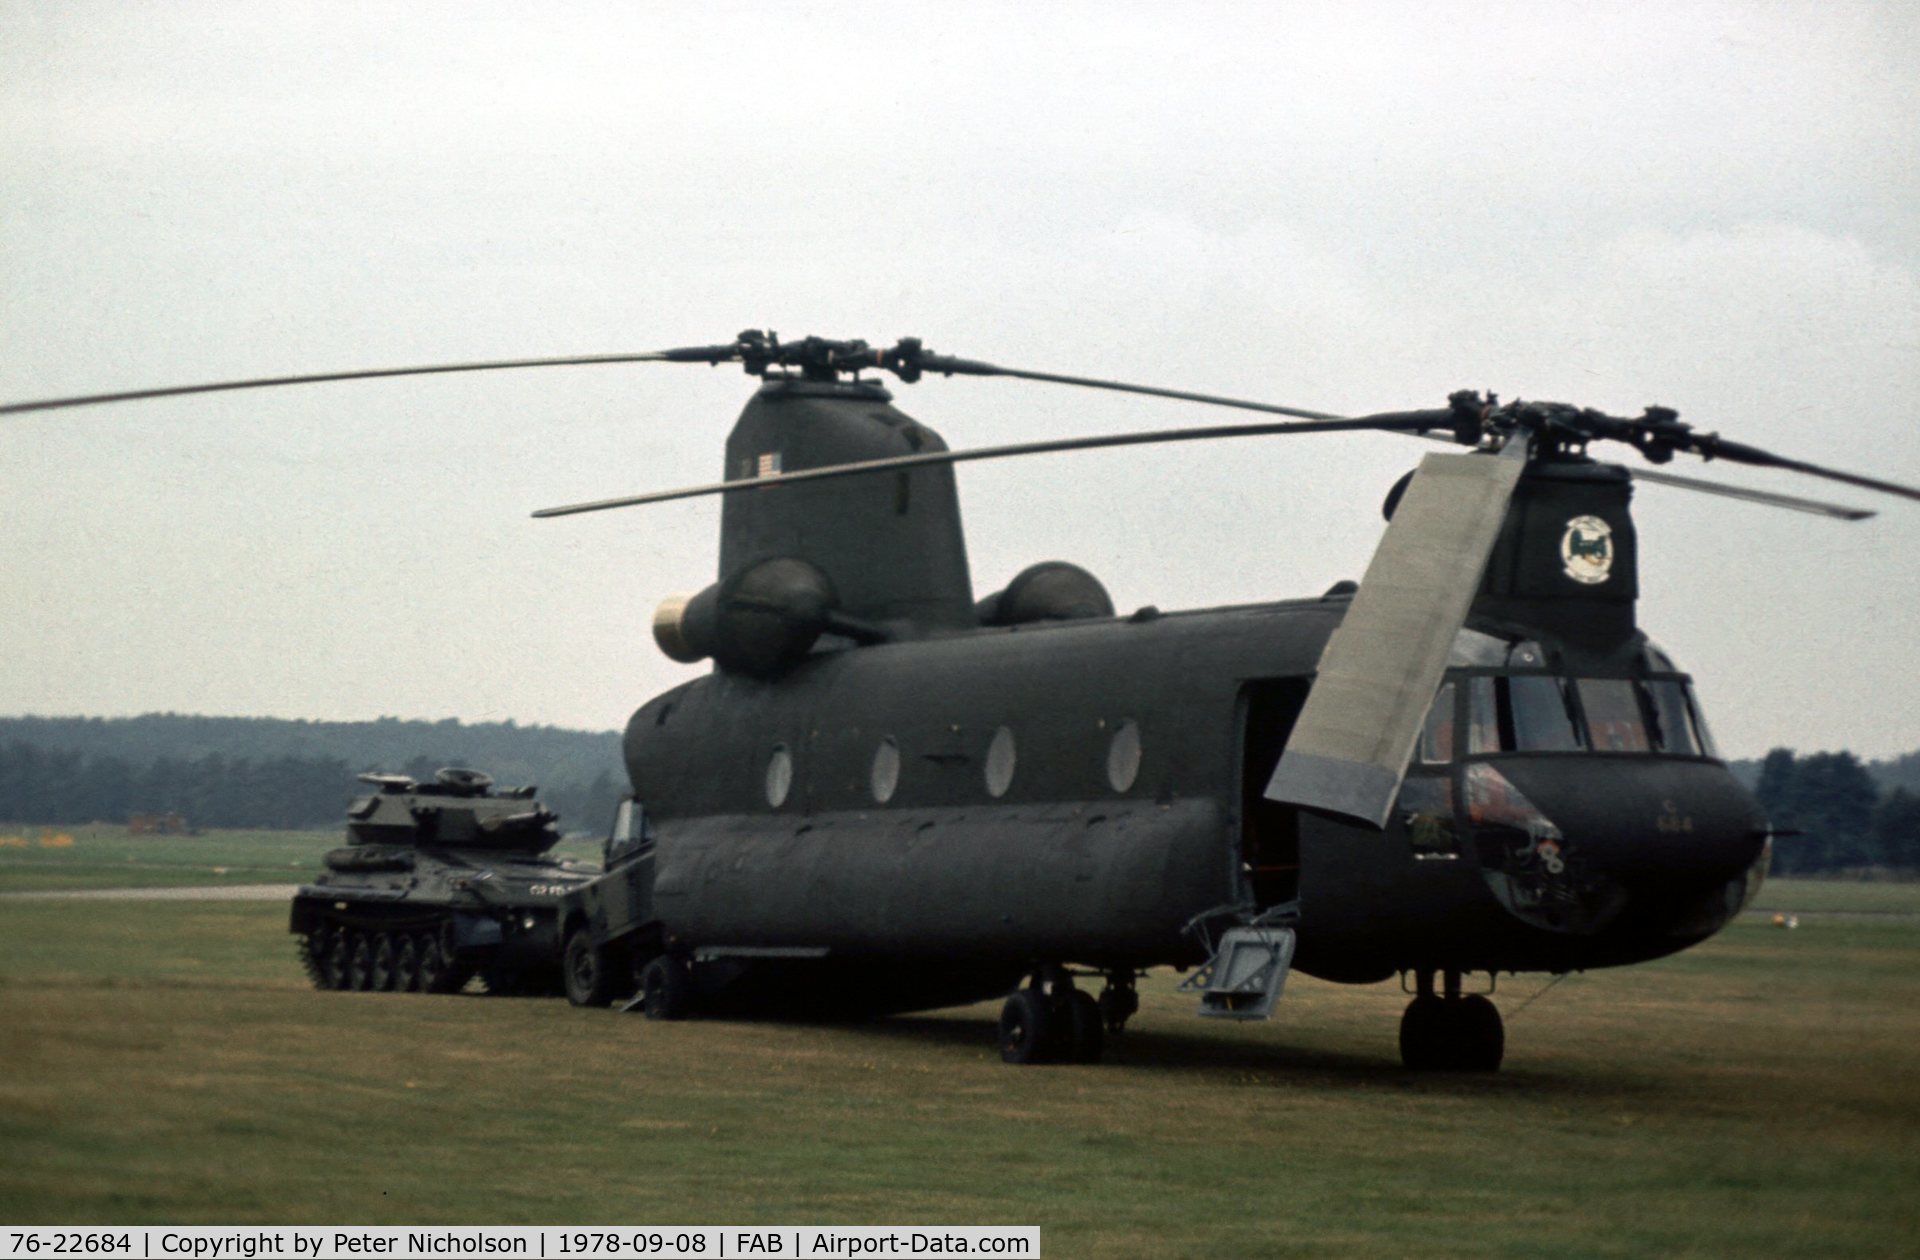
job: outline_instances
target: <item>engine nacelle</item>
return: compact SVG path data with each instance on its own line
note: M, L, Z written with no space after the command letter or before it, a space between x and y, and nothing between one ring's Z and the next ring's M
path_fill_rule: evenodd
M1097 578L1084 568L1060 560L1033 564L1016 575L1006 588L979 601L975 609L982 626L1010 626L1052 620L1071 620L1114 616L1114 608L1109 594Z
M865 628L837 615L838 597L830 578L816 566L800 558L784 557L759 561L690 597L681 595L668 597L656 610L652 629L656 643L668 657L686 664L712 657L722 669L761 679L775 677L806 657L822 634L832 629L858 639L868 638Z

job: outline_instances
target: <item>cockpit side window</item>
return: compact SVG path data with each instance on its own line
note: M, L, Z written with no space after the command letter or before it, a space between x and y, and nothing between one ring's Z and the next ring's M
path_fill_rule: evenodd
M1420 741L1420 760L1427 764L1448 764L1454 759L1455 745L1455 683L1449 680L1441 686L1428 713Z
M1701 751L1688 708L1684 684L1676 679L1653 679L1646 684L1648 697L1652 700L1651 713L1654 720L1653 743L1660 751L1680 755L1699 755Z
M1719 758L1716 744L1699 704L1698 697L1690 684L1686 688L1689 715L1692 720L1695 737L1703 754L1709 757Z
M1467 751L1470 755L1496 753L1501 751L1499 708L1496 696L1496 680L1489 676L1476 676L1468 679L1468 732Z

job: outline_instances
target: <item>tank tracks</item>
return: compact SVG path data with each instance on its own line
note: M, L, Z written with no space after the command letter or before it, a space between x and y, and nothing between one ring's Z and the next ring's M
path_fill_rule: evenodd
M473 963L461 961L451 947L452 925L450 920L412 930L396 928L371 929L330 922L317 923L309 933L296 937L298 957L310 980L318 990L453 993L463 990L478 970Z

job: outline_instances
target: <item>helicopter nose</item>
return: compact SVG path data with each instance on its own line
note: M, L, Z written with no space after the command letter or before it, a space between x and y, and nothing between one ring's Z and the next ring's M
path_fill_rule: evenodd
M1520 759L1500 766L1500 772L1550 819L1569 823L1569 843L1578 847L1589 870L1628 885L1674 881L1706 885L1741 878L1760 857L1766 843L1767 824L1757 802L1723 764L1622 756Z

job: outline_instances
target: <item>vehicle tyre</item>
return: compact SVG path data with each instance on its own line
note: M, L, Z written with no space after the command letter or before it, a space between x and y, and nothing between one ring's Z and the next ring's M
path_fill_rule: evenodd
M347 974L348 978L347 988L356 991L367 991L370 987L370 982L373 966L373 947L364 933L352 932Z
M678 957L663 954L650 961L642 974L643 1009L647 1018L657 1020L683 1020L690 1012L692 1001L692 983L689 965Z
M1422 1071L1441 1069L1449 1066L1448 1045L1451 1031L1448 1006L1442 998L1431 994L1415 997L1404 1012L1399 1035L1400 1047L1404 1065L1411 1070Z
M1096 1063L1101 1059L1104 1047L1105 1023L1097 1000L1086 992L1076 989L1066 994L1068 1054L1072 1062L1084 1064Z
M1050 1061L1057 1022L1052 1004L1042 992L1032 988L1021 988L1010 995L1003 1007L1000 1018L998 1041L1003 1061L1012 1064L1036 1064Z
M584 926L577 929L569 936L564 954L563 973L567 999L575 1006L606 1006L612 997L612 966L606 952L595 943L591 931Z
M374 939L371 967L368 986L372 991L381 992L389 991L394 988L395 962L395 952L392 938L383 931Z
M1497 1007L1486 996L1475 994L1458 999L1449 1013L1452 1021L1451 1037L1452 1061L1450 1066L1459 1071L1488 1072L1498 1071L1504 1055L1504 1026Z
M410 933L398 937L394 952L394 969L393 988L400 992L418 992L420 987L419 957L415 939Z

